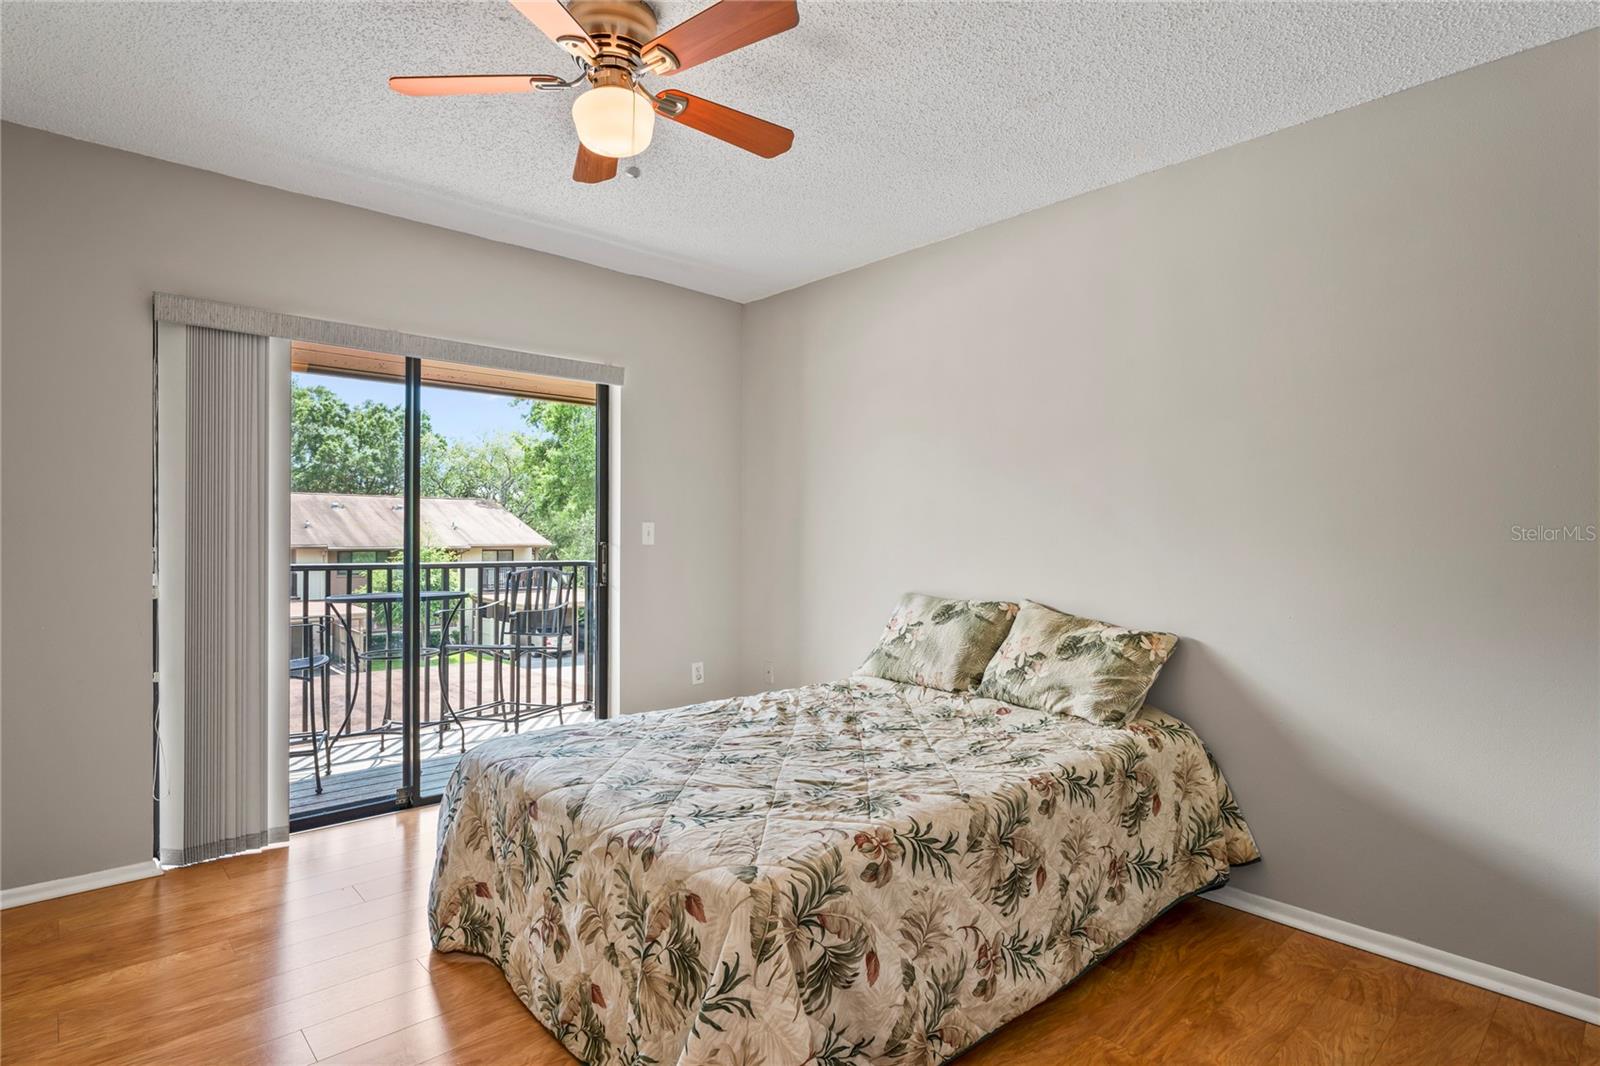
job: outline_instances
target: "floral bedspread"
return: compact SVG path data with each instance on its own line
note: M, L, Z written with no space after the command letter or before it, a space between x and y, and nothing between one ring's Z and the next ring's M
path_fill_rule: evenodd
M594 1064L919 1064L943 1061L1049 996L1180 898L1226 879L1230 867L1259 857L1228 786L1196 734L1179 720L1148 707L1120 729L973 697L855 678L490 741L464 756L444 795L430 908L434 944L441 950L474 952L497 961L519 998L582 1062Z

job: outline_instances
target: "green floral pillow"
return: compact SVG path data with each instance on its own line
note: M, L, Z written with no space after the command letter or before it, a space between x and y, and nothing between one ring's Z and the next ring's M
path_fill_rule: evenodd
M1020 706L1074 715L1102 724L1120 725L1130 720L1142 707L1145 696L1178 642L1172 634L1130 630L1059 612L1030 601L1023 604L1006 639L987 666L976 694Z
M899 602L875 648L856 673L949 691L968 691L983 677L984 668L1004 639L1017 612L1017 604L1007 602L946 599L907 593Z

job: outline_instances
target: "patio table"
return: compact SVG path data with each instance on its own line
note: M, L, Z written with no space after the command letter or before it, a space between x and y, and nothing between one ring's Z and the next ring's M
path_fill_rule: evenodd
M325 596L323 601L345 632L347 675L346 712L340 727L328 740L329 752L335 738L348 735L360 685L363 668L374 662L391 663L404 660L404 640L375 649L371 645L373 631L370 622L373 612L367 608L378 605L401 604L404 594L398 591L368 592ZM436 604L458 603L470 595L465 590L430 590L419 593L423 613L422 628L426 635L431 608ZM428 646L425 636L420 658L439 660L440 686L448 684L446 664L437 647ZM403 729L403 723L391 721L391 710L386 696L383 722L371 731L380 735L380 751L385 733ZM357 606L363 608L369 622L365 632L364 647L358 648L355 641L354 610Z

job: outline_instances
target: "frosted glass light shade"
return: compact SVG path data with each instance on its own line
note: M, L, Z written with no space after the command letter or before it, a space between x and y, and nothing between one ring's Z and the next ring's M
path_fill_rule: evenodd
M578 96L573 105L572 114L580 141L592 152L606 157L625 158L638 154L647 148L651 142L655 115L652 103L634 89L612 85L592 88Z

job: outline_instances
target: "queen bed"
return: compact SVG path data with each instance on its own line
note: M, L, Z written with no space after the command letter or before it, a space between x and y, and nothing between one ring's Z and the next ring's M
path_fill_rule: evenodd
M591 1064L931 1063L946 1060L1052 994L1183 898L1226 881L1231 866L1256 860L1256 847L1222 774L1195 733L1181 721L1146 705L1120 726L927 685L861 677L491 741L463 756L443 800L429 918L437 949L482 954L499 965L518 997L577 1058Z

